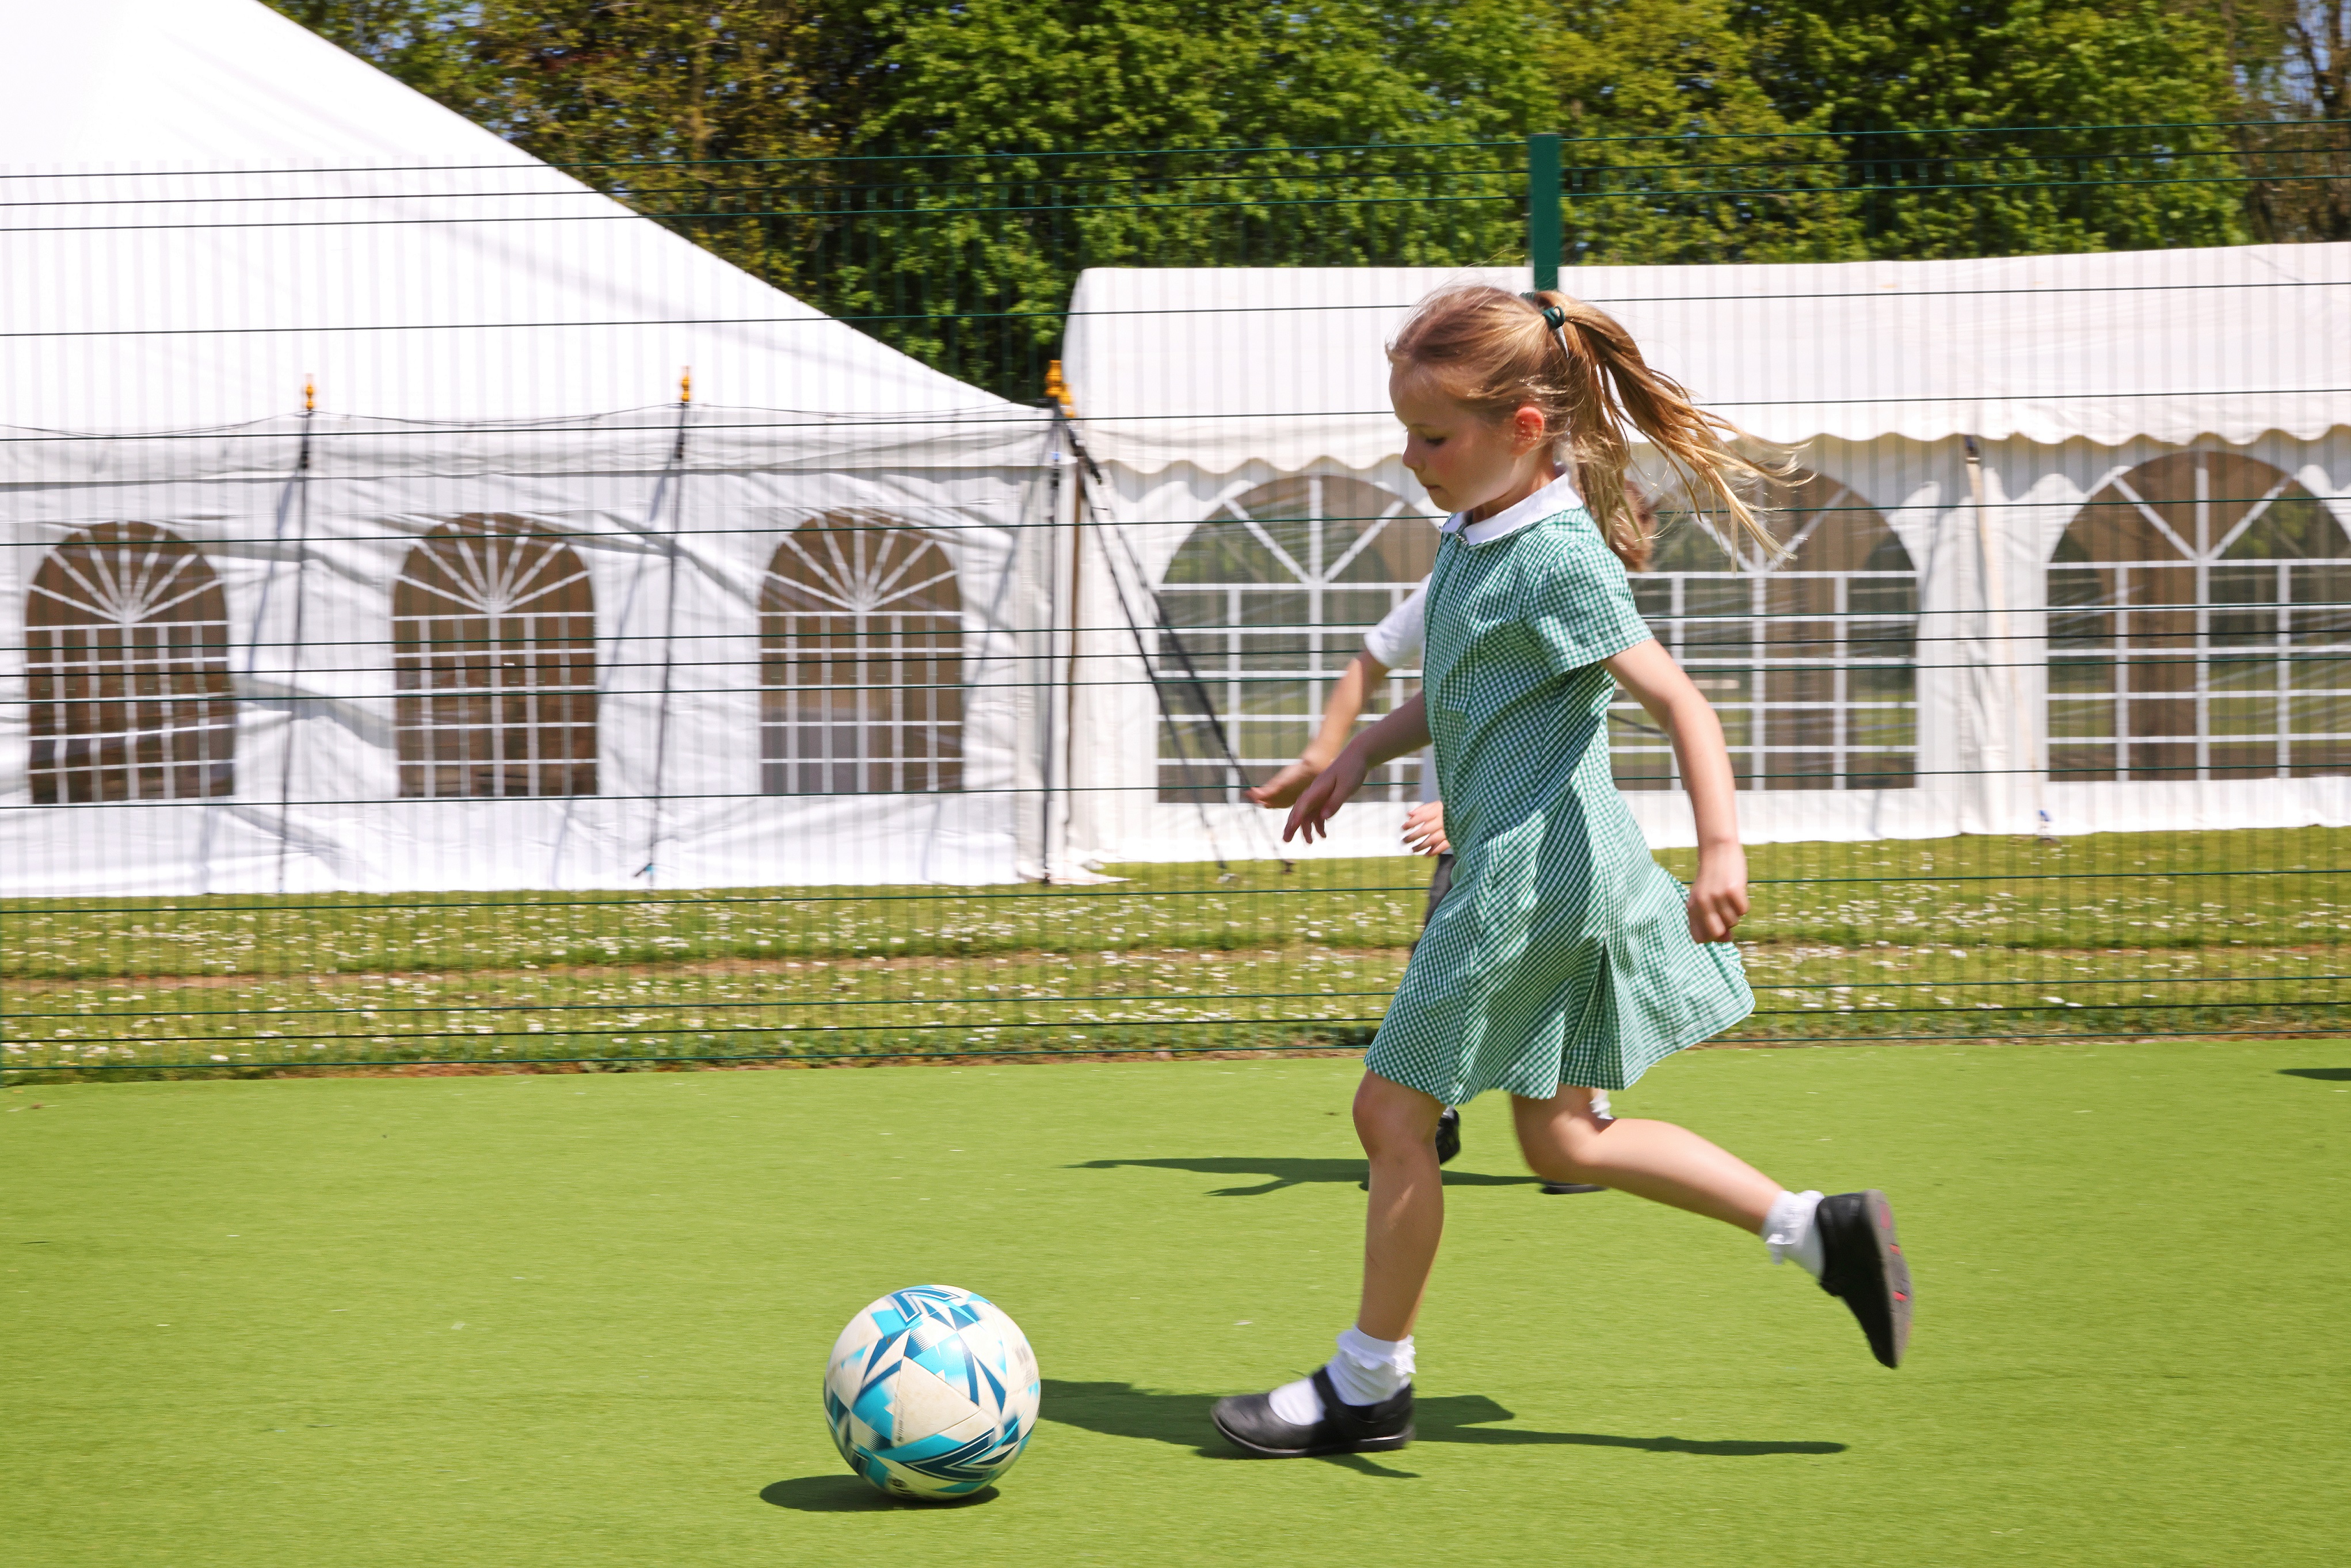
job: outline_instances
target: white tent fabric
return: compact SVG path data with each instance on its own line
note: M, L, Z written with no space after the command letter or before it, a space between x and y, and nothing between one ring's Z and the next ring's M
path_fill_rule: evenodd
M910 418L1033 418L861 335L568 177L252 0L92 0L67 7L0 0L12 47L0 60L0 144L9 215L0 225L0 330L9 333L0 424L64 431L150 431L236 424L299 409L305 380L315 379L322 409L378 418L460 421L582 417L670 400L690 365L698 399L734 406Z
M1047 417L952 380L830 319L479 130L253 0L98 0L68 8L0 0L12 47L0 60L0 479L11 496L0 577L8 652L0 666L0 894L1011 881L1041 852L1019 792L1037 784L1039 704L1021 673L1050 544ZM412 545L451 519L491 515L564 537L593 589L600 705L597 794L558 799L399 800L389 596ZM239 710L235 795L210 801L36 806L28 775L27 596L41 562L78 530L131 520L193 542L225 593ZM770 559L790 530L829 515L886 520L935 541L954 567L964 626L963 789L946 794L762 794L760 601Z
M1568 269L1561 286L1625 320L1650 361L1757 436L1791 446L1883 517L1917 570L1916 778L1904 787L1743 790L1742 827L1753 841L2351 821L2346 781L2280 764L2273 778L2213 777L2201 760L2175 781L2051 782L2045 575L2053 550L2082 504L2143 463L2188 449L2240 453L2300 485L2351 529L2351 387L2341 369L2351 337L2351 244L1970 261ZM1201 520L1286 476L1342 475L1430 510L1401 463L1401 430L1386 408L1384 345L1420 298L1457 282L1528 288L1526 270L1303 269L1089 270L1077 285L1065 363L1085 443L1102 466L1100 548L1092 547L1081 595L1089 604L1159 581ZM1263 831L1253 807L1154 800L1156 757L1141 665L1118 633L1100 635L1076 723L1107 738L1074 798L1089 803L1072 838L1102 859L1188 858ZM1630 790L1626 796L1656 844L1692 842L1686 804L1677 791ZM1341 816L1342 850L1393 853L1399 804Z
M16 486L0 611L23 626L29 570L57 539L126 517L158 525L197 545L226 596L237 706L234 795L219 800L32 805L21 643L0 727L0 889L37 895L1007 882L1036 859L1035 831L1015 801L1036 785L1037 704L1025 678L1044 491L1024 467L909 461L843 467L836 452L800 465L778 458L762 417L702 408L684 425L686 461L673 465L678 411L536 425L519 454L513 430L436 427L423 450L409 427L348 419L282 420L199 444L108 441L118 472L77 482ZM496 800L402 799L392 619L395 580L418 540L455 516L507 517L564 540L587 572L596 619L598 782L593 795ZM775 795L763 793L761 596L778 539L809 518L843 512L904 520L938 542L956 570L963 608L961 789L944 793Z
M1708 405L1769 442L2020 438L2046 446L2078 438L2111 447L2137 437L2179 444L2203 434L2240 444L2273 430L2310 440L2336 425L2351 392L2341 361L2351 327L2351 243L1923 262L1580 267L1562 274L1562 287L1618 317L1655 364L1697 391ZM1096 269L1086 271L1076 288L1064 362L1097 455L1144 474L1180 462L1219 474L1256 460L1297 472L1319 462L1367 470L1401 450L1386 403L1384 346L1418 300L1448 285L1483 282L1515 291L1531 287L1528 269L1341 268Z

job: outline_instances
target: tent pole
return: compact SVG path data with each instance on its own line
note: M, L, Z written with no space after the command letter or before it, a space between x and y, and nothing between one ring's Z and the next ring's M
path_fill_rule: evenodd
M275 888L281 894L286 892L290 831L290 792L297 738L300 733L299 694L295 690L305 634L305 584L308 561L308 477L312 457L312 422L315 413L315 388L306 380L302 442L298 462L298 485L292 627L287 653L286 676L289 721L281 762L278 798L278 827Z
M1074 741L1082 538L1079 494L1071 494L1066 535L1068 594L1065 610L1061 600L1063 472L1075 462L1074 411L1057 361L1051 362L1046 383L1052 415L1051 486L1047 621L1043 766L1044 800L1040 827L1040 881L1051 885L1054 830L1055 768L1059 767L1061 835L1065 850L1074 812ZM1065 627L1068 643L1065 659L1056 656L1055 642Z
M283 543L289 510L296 518L296 549L293 625L287 649L285 668L288 709L288 722L281 761L277 803L275 890L285 893L290 835L290 783L299 718L293 678L298 668L304 632L304 580L308 559L308 481L312 459L312 423L315 414L315 380L306 376L300 439L296 464L278 507L275 540ZM277 564L274 559L256 607L245 672L248 687L257 675L257 658ZM210 811L202 859L209 862Z
M1061 819L1062 843L1066 853L1071 838L1078 799L1075 789L1075 709L1079 685L1083 530L1080 524L1082 479L1074 481L1069 528L1070 589L1066 616L1068 649L1064 666L1061 762L1063 801Z
M2019 660L2011 642L2009 607L2006 585L2006 533L1987 497L1988 485L1980 444L1972 434L1962 438L1980 559L1988 680L1983 685L1991 712L1984 716L1982 754L1984 831L1994 833L2011 831L2026 749L2019 727L2023 712Z
M1061 698L1053 678L1060 617L1060 529L1063 458L1059 436L1066 416L1058 404L1052 410L1051 435L1049 439L1050 478L1048 509L1046 590L1047 597L1043 676L1040 754L1040 881L1044 885L1052 885L1052 848L1057 706Z
M645 861L640 873L650 889L657 884L657 848L661 831L667 737L673 688L674 615L678 587L683 490L683 465L691 399L691 368L681 373L676 432L668 465L656 494L653 522L658 528L665 490L671 524L664 548L666 555L662 657Z

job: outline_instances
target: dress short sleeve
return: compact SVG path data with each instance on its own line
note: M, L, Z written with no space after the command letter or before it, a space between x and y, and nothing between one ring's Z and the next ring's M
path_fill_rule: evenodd
M1571 530L1558 553L1547 561L1531 589L1528 622L1560 669L1583 668L1615 655L1651 639L1653 632L1639 613L1625 568L1589 524Z

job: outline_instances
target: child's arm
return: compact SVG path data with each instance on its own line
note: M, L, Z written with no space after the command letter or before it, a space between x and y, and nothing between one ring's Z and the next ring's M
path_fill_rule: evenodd
M1443 801L1431 800L1416 804L1407 812L1402 836L1406 846L1418 855L1437 856L1452 853L1451 847L1445 831Z
M1417 695L1356 737L1303 792L1292 809L1283 832L1284 841L1301 832L1310 844L1319 834L1327 839L1327 821L1359 789L1372 768L1430 745L1423 695Z
M1671 738L1696 822L1700 858L1687 904L1689 932L1699 942L1725 941L1749 909L1745 857L1739 839L1734 778L1719 719L1707 700L1660 644L1649 639L1603 663Z
M1246 790L1247 797L1270 810L1292 805L1301 791L1328 768L1345 746L1374 687L1387 675L1389 667L1360 651L1337 679L1325 708L1320 730L1297 760L1286 766L1264 784Z

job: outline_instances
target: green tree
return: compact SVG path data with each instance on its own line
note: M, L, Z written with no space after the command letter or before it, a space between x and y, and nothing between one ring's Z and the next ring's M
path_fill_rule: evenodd
M1207 0L963 0L952 5L894 0L873 14L896 38L884 57L889 81L861 138L871 144L959 152L1420 142L1525 134L1556 107L1543 63L1558 25L1545 11L1489 0L1408 0L1384 5L1333 0L1313 6L1237 5Z
M1036 395L1077 273L1087 266L1471 265L1518 259L1525 225L1522 137L1540 129L1565 133L1567 260L1730 261L2023 253L2351 235L2351 184L2330 141L2284 120L2349 110L2351 0L1400 0L1273 6L1205 0L871 0L833 9L787 0L274 0L293 16L466 115L590 180L779 285L952 372L1014 395ZM2243 180L2249 152L2273 179Z
M903 192L893 213L845 219L821 296L830 308L876 320L890 340L989 385L1035 387L1077 273L1088 266L1465 265L1515 259L1523 246L1522 156L1516 145L1487 145L1555 119L1557 94L1544 69L1551 26L1490 0L1380 5L1341 0L1311 8L1236 6L1206 0L970 0L956 5L904 4L886 14L896 40L856 147ZM973 307L1013 312L989 323Z
M1753 77L1790 120L1835 132L1843 143L1863 240L1870 255L1918 256L2034 253L2237 243L2246 233L2226 134L2204 122L2231 118L2238 101L2220 37L2210 25L2147 0L1750 0L1743 24L1757 41Z
M1791 119L1754 78L1753 60L1778 40L1768 29L1760 38L1743 28L1729 0L1573 0L1551 44L1552 76L1565 118L1566 246L1570 260L1707 262L1841 259L1862 254L1843 193L1842 148L1832 137L1803 134L1814 122Z
M2271 241L2351 240L2351 146L2346 146L2346 121L2351 121L2351 0L2177 0L2176 9L2203 24L2219 37L2238 96L2241 121L2230 133L2255 180L2246 187L2246 219L2255 238Z
M500 126L514 141L553 162L580 164L637 160L731 160L815 157L835 152L857 121L867 72L872 64L872 36L850 14L822 12L810 0L481 0L473 49L498 68L512 92Z
M1520 152L1469 144L1554 123L1560 97L1546 70L1558 27L1551 14L1487 0L1240 7L1215 0L893 0L825 12L785 0L411 0L404 5L283 0L298 18L483 123L685 231L715 250L959 375L1033 396L1077 271L1089 265L1472 263L1514 259L1523 243Z
M808 157L835 152L857 124L881 37L857 10L822 11L807 0L270 0L287 15L438 100L553 162L584 165L634 161Z
M268 0L276 9L412 87L482 124L498 130L498 106L506 96L499 72L475 53L474 30L480 7L472 0Z

